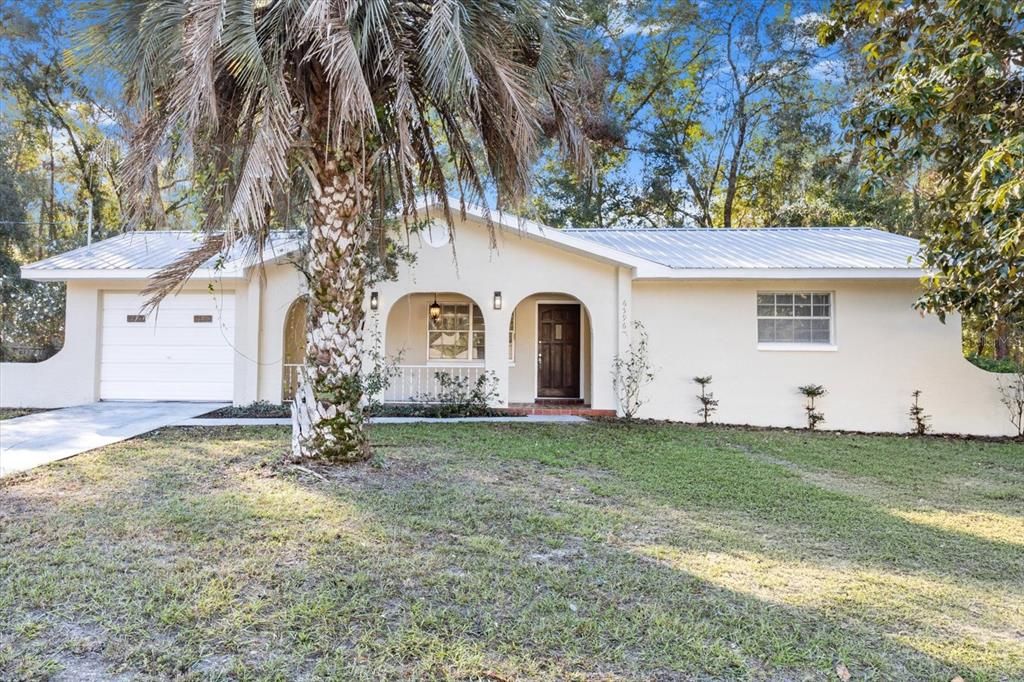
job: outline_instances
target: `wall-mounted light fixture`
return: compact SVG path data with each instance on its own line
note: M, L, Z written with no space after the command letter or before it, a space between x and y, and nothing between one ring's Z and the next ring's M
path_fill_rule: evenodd
M373 291L370 295L370 311L377 311L379 307L379 297L377 291Z
M493 308L496 310L502 310L502 295L501 291L495 291L493 295Z
M428 309L429 315L432 321L437 322L441 315L441 307L438 303L436 299L436 293L433 301L430 305Z

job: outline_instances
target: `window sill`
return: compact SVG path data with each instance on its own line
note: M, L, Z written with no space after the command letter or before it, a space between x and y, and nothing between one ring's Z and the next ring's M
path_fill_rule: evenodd
M833 344L801 343L757 343L757 351L809 352L833 352L838 351L838 346Z

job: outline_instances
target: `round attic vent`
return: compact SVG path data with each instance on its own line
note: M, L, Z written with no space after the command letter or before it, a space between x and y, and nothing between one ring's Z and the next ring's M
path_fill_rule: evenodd
M424 243L435 248L443 247L449 243L450 237L449 227L445 224L438 222L431 222L422 229L420 234Z

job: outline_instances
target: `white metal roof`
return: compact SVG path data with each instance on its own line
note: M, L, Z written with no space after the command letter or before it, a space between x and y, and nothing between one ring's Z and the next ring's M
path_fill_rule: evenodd
M136 231L122 234L21 267L23 276L30 279L58 279L104 277L121 277L144 278L171 264L201 244L203 234L189 231ZM217 268L218 257L211 259L196 274L200 277L238 277L244 275L244 269L254 264L246 255L245 244L238 243ZM264 260L273 260L295 251L298 246L298 234L293 232L272 233L270 242L265 249Z
M781 279L850 278L918 278L922 273L917 240L870 228L795 228L577 229L559 230L508 214L467 206L467 217L485 221L489 215L495 224L514 234L543 241L585 256L630 269L638 279L776 278ZM147 278L197 246L202 236L194 232L152 231L124 234L22 267L22 275L28 279L47 280L118 278ZM193 275L198 278L242 278L253 263L246 258L244 246L237 245L218 268L214 258ZM264 256L266 262L284 257L300 248L300 232L278 232L273 234Z
M919 241L911 238L870 228L842 227L820 228L763 228L569 229L566 233L675 269L754 269L763 270L786 269L821 269L920 270Z

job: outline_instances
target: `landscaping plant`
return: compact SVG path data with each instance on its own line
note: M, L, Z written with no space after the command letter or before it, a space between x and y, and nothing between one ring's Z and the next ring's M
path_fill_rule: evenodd
M809 430L815 430L817 425L825 421L824 414L816 410L815 400L825 395L828 391L821 385L810 384L798 387L798 391L807 398L807 403L805 406L805 410L807 417L807 422Z
M648 337L643 324L638 320L633 322L634 336L625 354L617 354L613 361L613 381L622 415L627 420L632 420L646 401L641 397L642 388L653 380L654 376L649 358Z
M439 417L461 417L488 416L494 413L489 404L496 398L498 381L493 372L484 372L471 384L469 378L455 375L447 372L439 371L434 374L438 387L437 395L427 394L417 396L416 401L433 403L431 415Z
M913 402L909 413L914 429L914 433L919 436L925 435L930 428L929 422L931 418L925 413L924 408L919 405L919 398L922 392L919 389L912 392Z
M697 398L701 405L696 414L702 416L704 425L710 423L710 417L717 409L719 401L714 398L714 394L706 391L707 386L712 382L712 375L701 377L694 377L693 381L699 385L701 391Z
M388 357L384 351L380 331L376 328L371 340L368 356L369 364L369 370L363 372L362 379L366 410L373 411L381 406L380 396L384 394L391 385L392 381L401 373L400 364L402 360L403 350L393 357Z

